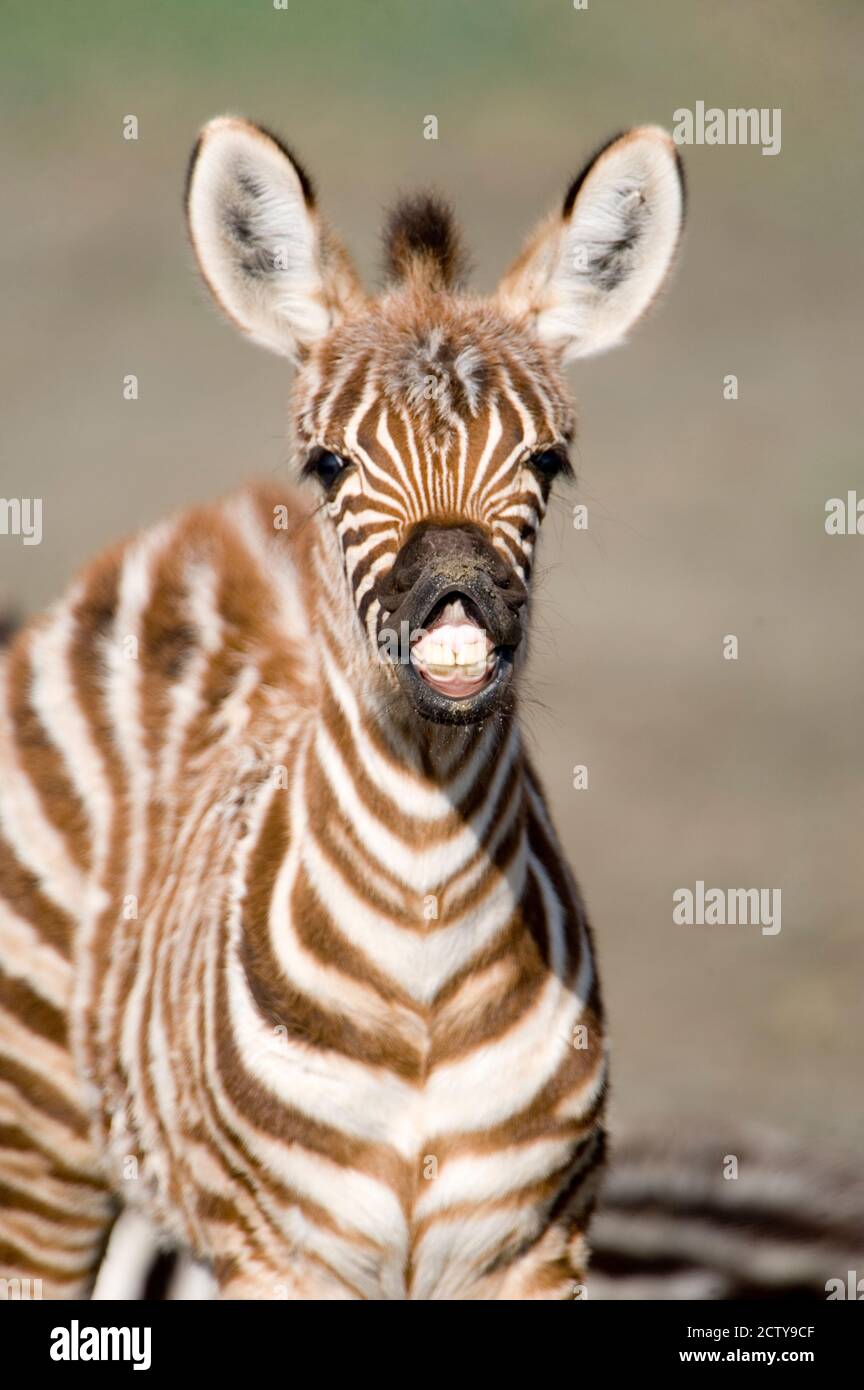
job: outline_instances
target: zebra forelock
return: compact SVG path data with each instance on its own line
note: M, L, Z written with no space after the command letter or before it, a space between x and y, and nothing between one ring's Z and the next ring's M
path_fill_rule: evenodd
M411 278L423 282L433 289L452 289L462 284L467 274L467 260L451 209L435 194L418 194L400 200L388 215L383 234L385 272L389 280L396 282Z

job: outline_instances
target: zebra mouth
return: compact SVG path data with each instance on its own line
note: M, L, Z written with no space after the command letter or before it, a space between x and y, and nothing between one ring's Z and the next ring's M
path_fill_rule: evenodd
M378 592L381 611L378 641L393 663L397 679L419 715L433 722L453 725L478 723L509 705L515 653L522 636L520 612L527 596L524 584L495 551L487 537L472 525L440 526L420 523L404 544Z
M481 606L464 592L450 591L436 602L411 640L409 661L400 668L401 677L420 714L435 723L465 724L478 722L493 712L510 680L513 669L513 646L493 642Z
M479 608L467 595L452 593L437 602L422 628L413 638L410 655L412 663L425 683L446 699L467 699L482 692L495 678L499 655L485 628Z

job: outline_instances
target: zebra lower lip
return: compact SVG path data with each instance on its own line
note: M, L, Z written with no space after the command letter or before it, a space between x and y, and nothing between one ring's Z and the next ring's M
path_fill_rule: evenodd
M497 655L493 654L492 658L480 664L479 669L475 666L465 667L431 666L415 661L414 665L424 682L437 692L450 699L467 699L486 689L494 680L498 662Z
M414 677L415 687L427 692L427 698L420 701L420 712L431 718L449 723L470 723L492 711L490 701L496 702L508 685L512 669L513 650L504 646L494 649L483 672L475 677L446 676L429 670L412 659L408 669Z

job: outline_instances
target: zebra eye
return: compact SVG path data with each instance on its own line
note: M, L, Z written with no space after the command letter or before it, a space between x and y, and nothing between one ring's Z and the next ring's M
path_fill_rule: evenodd
M302 470L302 476L315 476L325 489L329 490L338 478L349 466L348 462L340 456L331 451L320 447L313 450Z
M541 451L533 455L530 461L535 470L543 477L550 480L562 473L572 476L572 469L565 450L561 447L553 447Z

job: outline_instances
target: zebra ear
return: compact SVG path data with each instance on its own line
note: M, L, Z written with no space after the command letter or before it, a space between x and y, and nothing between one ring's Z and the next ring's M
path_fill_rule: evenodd
M564 360L599 353L617 344L654 300L674 260L684 220L684 186L682 166L670 135L658 127L640 127L618 137L604 147L570 186L562 210L542 223L500 285L496 299L509 315L531 322L541 340L560 352Z
M326 335L335 322L364 298L357 276L343 246L322 223L316 210L314 190L303 168L272 134L246 121L228 116L211 120L201 132L191 158L187 180L186 205L190 238L204 279L220 308L253 340L279 354L300 359L311 344Z

